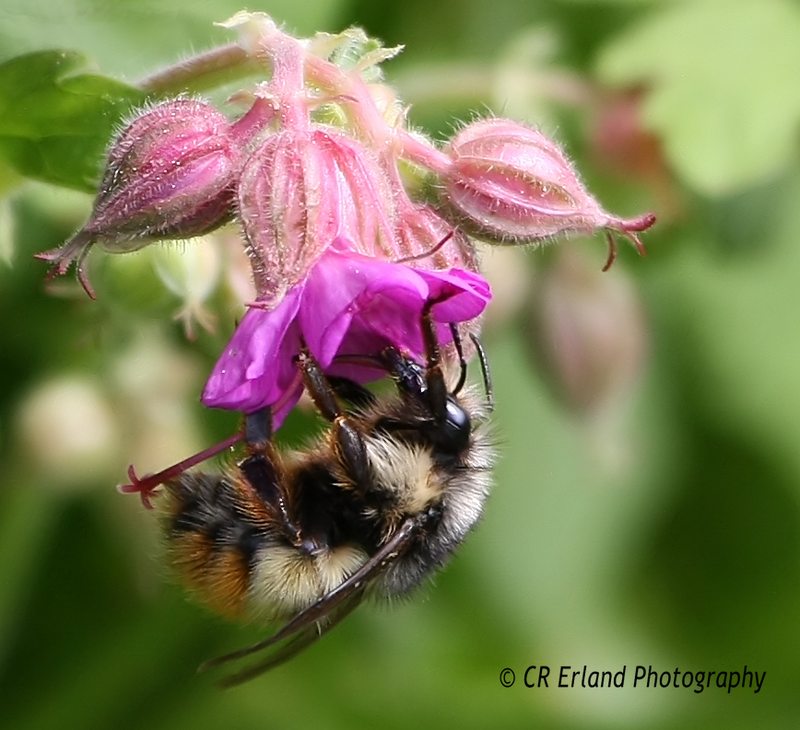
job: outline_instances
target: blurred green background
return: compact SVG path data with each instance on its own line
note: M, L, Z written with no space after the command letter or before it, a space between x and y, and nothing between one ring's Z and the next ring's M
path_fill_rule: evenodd
M114 490L132 461L141 472L159 469L232 432L233 415L203 412L197 400L204 378L234 325L232 318L188 341L173 313L204 298L203 258L190 286L165 288L163 263L148 253L94 257L93 276L100 297L93 303L67 278L44 287L44 265L31 257L64 241L88 214L91 196L41 179L87 189L121 99L138 99L135 90L97 78L79 79L71 101L50 100L71 123L48 129L47 74L6 64L0 68L0 376L0 726L11 728L297 728L306 727L789 728L800 718L800 334L800 172L797 137L800 108L800 7L789 0L428 1L264 0L256 6L302 35L356 25L406 51L385 68L418 125L442 140L462 121L489 110L540 126L563 144L601 203L620 216L655 210L660 223L644 236L651 255L641 260L625 245L613 270L602 276L603 238L574 240L536 251L481 250L498 295L483 334L494 375L502 454L495 491L482 524L448 568L410 602L390 607L365 606L316 646L280 670L225 693L194 671L201 660L260 638L264 628L231 626L187 600L162 567L153 516ZM94 72L130 83L192 51L230 40L210 24L240 9L236 0L3 1L0 11L0 62L33 51L55 48L79 52L74 74ZM763 690L626 689L525 689L521 674L532 663L606 669L652 665L660 671L767 671ZM308 415L294 414L281 438L297 444L313 425ZM190 245L168 249L169 263L197 253ZM517 672L516 687L500 686L503 666Z

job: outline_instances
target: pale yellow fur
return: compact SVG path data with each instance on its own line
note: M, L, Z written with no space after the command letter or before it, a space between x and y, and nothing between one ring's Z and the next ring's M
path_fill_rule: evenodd
M403 514L418 514L441 496L442 485L436 477L430 452L425 448L413 447L387 437L367 439L366 445L376 482L393 491L397 500L397 509Z
M322 550L310 556L291 547L273 544L259 551L251 583L249 602L253 613L273 617L293 614L309 606L338 586L367 560L367 554L355 546L341 546L331 550Z

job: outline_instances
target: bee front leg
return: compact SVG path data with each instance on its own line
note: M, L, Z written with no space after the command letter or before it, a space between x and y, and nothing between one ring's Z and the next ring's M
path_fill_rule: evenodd
M297 363L302 373L306 389L322 416L333 423L331 431L335 449L340 461L351 481L362 489L366 488L372 481L372 474L365 444L361 434L355 424L354 419L340 408L334 388L315 359L306 350L298 354Z
M426 403L434 417L438 419L445 413L447 400L449 394L444 375L440 348L435 327L430 314L431 305L427 305L423 311L421 321L421 332L425 349L426 362L424 367L392 346L385 348L381 355L387 369L394 379L401 392ZM460 354L460 341L457 346Z
M426 367L427 396L432 412L437 419L443 418L446 411L446 405L449 393L445 380L439 343L435 327L431 315L432 303L428 303L423 311L421 328L426 351L427 362Z

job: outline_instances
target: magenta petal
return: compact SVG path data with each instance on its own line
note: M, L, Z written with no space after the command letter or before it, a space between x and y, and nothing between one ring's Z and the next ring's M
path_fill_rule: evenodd
M446 272L412 269L399 264L384 263L380 270L382 276L372 281L356 302L356 314L352 316L349 328L340 346L339 353L346 355L375 355L388 345L392 345L416 357L424 357L424 347L420 325L423 308L428 301L439 301L432 308L432 315L435 321L450 323L470 320L481 313L492 296L489 285L483 278L470 272L454 269ZM440 334L441 342L451 339L446 328ZM351 373L359 373L364 367L356 363L351 369Z
M295 319L302 300L303 286L299 285L293 288L275 309L267 311L256 308L249 309L240 323L224 352L217 362L206 384L201 401L208 406L250 412L278 401L292 384L295 370L293 363L285 355L287 349L297 352L299 345L299 335L296 331Z
M272 406L272 426L273 430L277 430L300 399L302 395L304 387L301 374L292 360L294 371L293 380L289 383L280 399L273 404L267 404Z
M342 349L343 340L353 327L371 334L362 342L358 353L374 355L389 343L400 345L389 333L396 330L400 322L406 329L410 311L419 311L427 295L427 285L414 270L404 266L348 252L342 253L329 249L313 269L307 283L300 315L300 324L306 343L324 369ZM369 323L364 328L364 319Z
M488 283L479 275L460 269L446 271L418 270L408 266L341 250L334 245L319 258L304 283L293 287L277 307L270 311L254 308L247 312L207 382L203 397L205 405L249 412L268 406L273 407L273 424L276 429L300 397L304 385L295 361L303 342L326 373L343 375L363 384L386 374L379 361L380 353L388 346L393 346L422 362L425 353L421 327L421 315L427 303L434 302L431 310L441 342L448 342L451 334L446 324L471 320L482 312L492 295Z
M487 281L478 274L465 270L452 268L448 271L422 270L418 272L428 282L430 299L439 302L431 308L432 319L441 322L461 322L473 319L482 313L492 297L491 289Z

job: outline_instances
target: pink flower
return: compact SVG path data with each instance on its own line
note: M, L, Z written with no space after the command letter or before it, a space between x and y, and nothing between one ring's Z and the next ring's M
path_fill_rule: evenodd
M386 375L381 369L364 361L363 355L375 356L390 344L417 358L422 358L424 350L420 325L423 306L432 302L431 315L440 326L439 339L444 342L451 338L447 324L472 320L482 312L492 295L487 282L477 274L459 269L444 271L423 270L362 255L342 248L337 241L322 254L305 280L292 287L276 307L269 311L252 306L242 320L207 382L202 399L205 405L250 413L267 406L273 406L273 425L276 429L302 394L302 382L294 359L304 343L326 373L346 377L363 384Z

